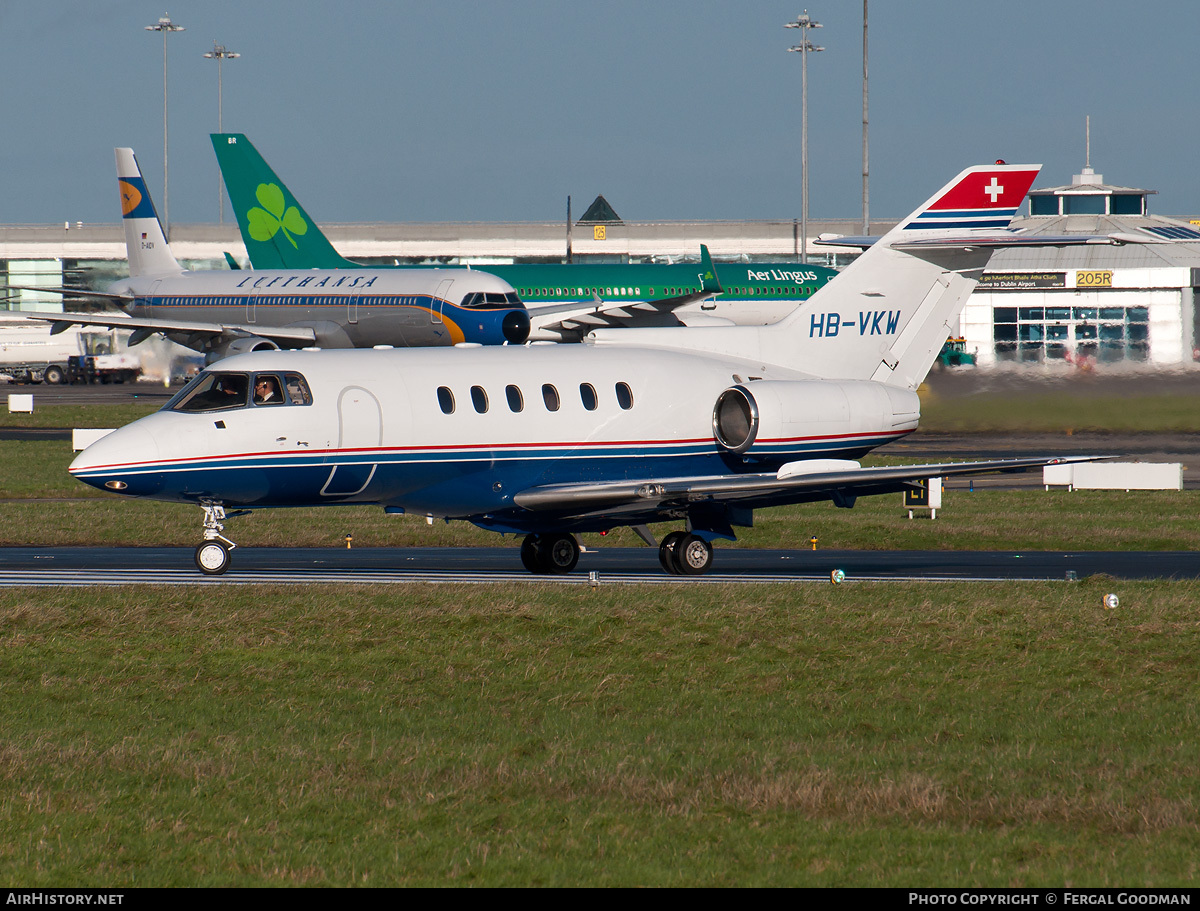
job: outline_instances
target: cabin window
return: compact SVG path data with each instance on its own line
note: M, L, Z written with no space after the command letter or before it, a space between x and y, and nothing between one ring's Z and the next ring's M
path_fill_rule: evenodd
M506 395L509 408L512 412L517 413L523 411L523 395L518 387L510 384L506 386Z
M448 387L440 386L437 390L437 397L440 408L443 413L448 415L454 413L455 409L455 400L452 392Z
M544 384L542 387L542 393L545 406L548 411L555 412L559 410L560 404L560 398L557 390L552 384Z
M482 414L488 412L488 399L485 390L480 386L471 386L471 395L473 406L478 413Z
M597 396L595 388L590 384L582 383L579 388L582 403L586 410L593 411L597 409Z
M617 400L619 405L622 410L630 410L633 405L633 395L630 387L627 383L621 382L616 384L615 389Z
M172 410L184 412L204 412L233 409L246 406L248 400L249 376L244 373L206 372L202 373L182 390L165 406L163 410Z

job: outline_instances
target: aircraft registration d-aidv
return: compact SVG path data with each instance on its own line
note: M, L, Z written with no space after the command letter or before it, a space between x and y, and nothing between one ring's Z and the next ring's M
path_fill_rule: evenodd
M488 530L525 535L520 556L533 572L568 572L579 556L578 534L631 525L651 544L647 523L677 519L686 526L661 540L660 560L669 573L702 573L712 564L712 541L750 525L754 509L823 499L850 508L858 496L901 491L921 479L1042 466L1054 458L862 468L855 458L917 429L919 386L995 247L1032 242L1005 230L1040 168L1000 164L967 169L880 240L790 317L770 326L603 329L590 334L584 344L398 350L258 352L231 357L205 370L159 411L112 433L81 452L69 469L81 482L129 496L196 503L205 509L204 540L196 550L196 565L207 574L225 571L233 543L221 534L228 509L374 503L394 511L469 521ZM1100 242L1101 238L1053 238L1050 243Z

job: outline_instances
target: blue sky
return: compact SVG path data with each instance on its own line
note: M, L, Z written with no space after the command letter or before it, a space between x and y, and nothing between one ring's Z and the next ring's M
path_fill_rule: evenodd
M800 58L785 51L799 33L782 28L805 7L773 0L441 0L437 1L179 0L163 5L125 0L0 0L6 71L0 86L5 122L0 223L117 222L113 146L132 146L162 211L162 38L143 29L165 14L188 29L169 38L170 214L172 223L217 221L217 171L208 136L217 125L217 65L203 56L217 41L243 56L224 64L224 128L247 134L320 222L395 221L558 221L570 194L577 214L600 192L628 220L793 218L800 211ZM902 217L965 165L1003 159L1045 164L1038 187L1068 183L1084 164L1084 116L1091 114L1091 164L1111 183L1155 189L1152 212L1200 216L1197 38L1200 34L1200 4L1190 0L1004 0L873 0L870 4L870 207L873 217ZM825 26L812 35L826 50L809 58L810 217L859 217L861 209L862 0L814 0L808 12Z

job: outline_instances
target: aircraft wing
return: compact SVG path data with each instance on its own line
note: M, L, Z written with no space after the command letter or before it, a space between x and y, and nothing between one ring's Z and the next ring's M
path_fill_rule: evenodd
M701 284L697 291L672 297L641 301L606 302L597 297L590 303L571 302L530 309L531 335L539 330L566 337L581 335L598 328L623 326L652 314L666 314L686 305L722 293L724 289L721 285L706 245L701 245L701 262L697 277Z
M5 290L15 290L39 292L57 294L64 297L81 298L100 298L108 300L131 302L135 299L133 295L117 293L57 287L35 286L6 285Z
M1157 243L1161 241L1125 233L1115 233L1103 235L1037 235L1014 233L1003 233L992 235L965 235L900 240L891 244L893 248L901 250L919 250L935 248L957 249L962 247L993 248L1093 245L1122 245L1132 243ZM824 246L866 249L880 240L880 236L852 236L820 235L813 243Z
M998 472L1021 472L1048 465L1092 461L1103 457L1091 456L1045 457L861 468L857 462L836 460L788 463L779 472L694 478L629 480L614 482L543 485L525 489L514 496L514 504L532 511L552 512L567 516L664 512L705 502L755 508L801 502L898 492L915 487L918 482L934 477L953 477Z
M581 335L597 328L619 327L637 321L638 317L653 314L667 314L689 303L711 297L713 292L699 292L680 296L646 301L605 302L597 299L592 304L571 303L530 309L531 336L540 330L567 336Z
M236 337L255 336L277 341L313 343L315 339L315 331L306 327L274 327L258 325L175 320L137 317L114 313L100 313L92 314L64 312L58 313L12 311L28 318L52 323L51 334L57 334L72 325L95 325L113 328L131 329L142 332L144 337L154 333L167 335L192 336L197 334L215 336L228 335Z

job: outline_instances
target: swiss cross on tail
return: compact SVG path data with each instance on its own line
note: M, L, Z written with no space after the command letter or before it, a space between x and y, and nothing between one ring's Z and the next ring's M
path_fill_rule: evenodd
M1008 226L1040 170L1039 166L1023 165L992 165L968 169L934 197L904 225L904 230L927 230L1002 229Z

